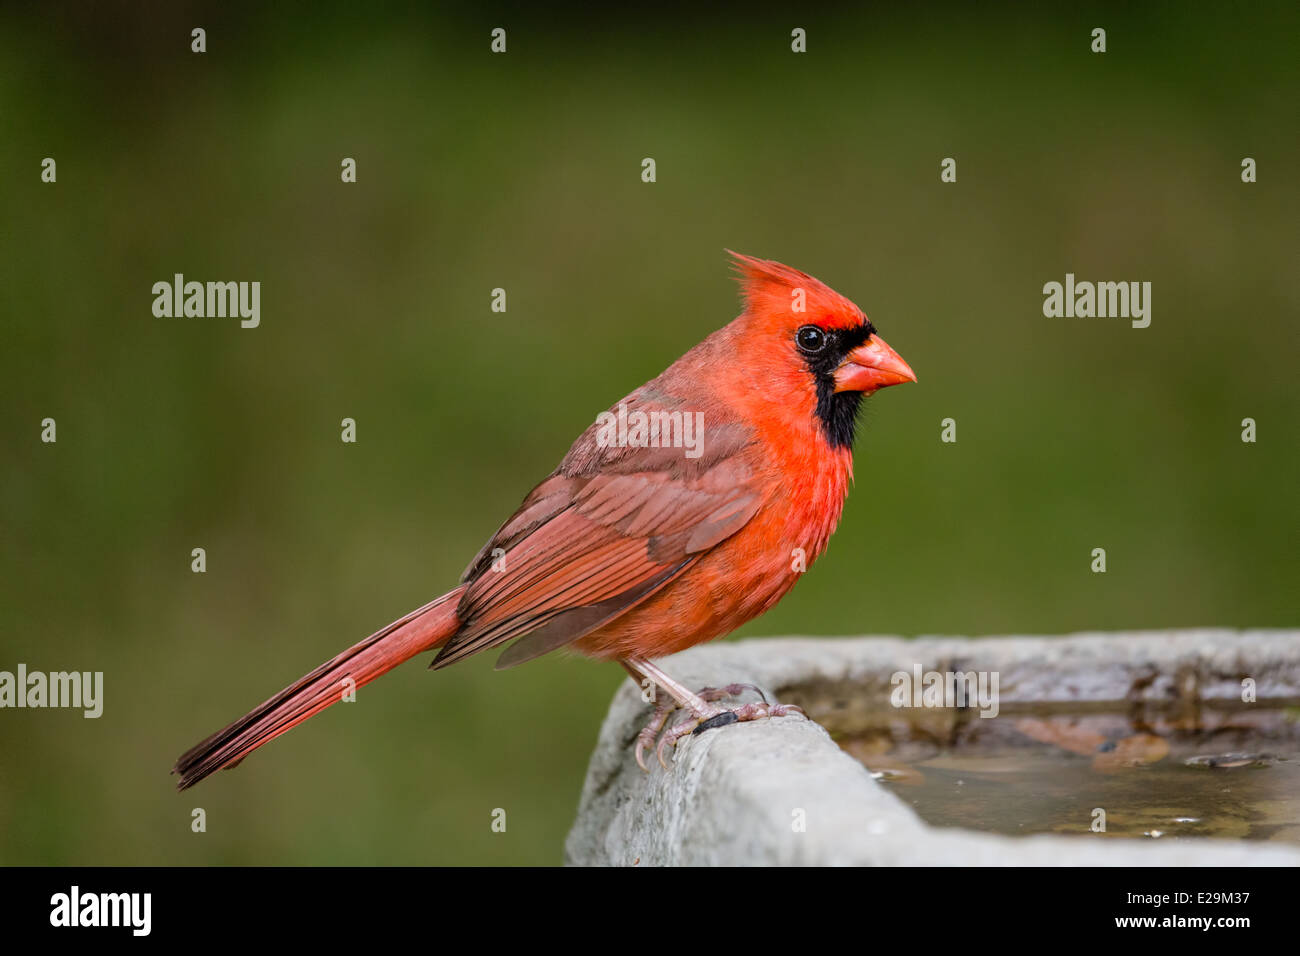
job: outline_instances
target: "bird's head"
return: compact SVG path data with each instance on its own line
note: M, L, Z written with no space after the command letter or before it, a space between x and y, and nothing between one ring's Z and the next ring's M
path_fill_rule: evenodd
M851 446L860 399L886 386L917 381L912 369L877 333L869 318L852 302L809 275L776 262L733 253L747 308L736 324L746 351L763 356L759 361L765 380L786 393L778 398L789 399L802 395L815 413L832 447Z

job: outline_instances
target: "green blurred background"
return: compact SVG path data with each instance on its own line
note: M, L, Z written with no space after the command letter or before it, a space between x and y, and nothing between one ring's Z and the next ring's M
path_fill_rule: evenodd
M723 247L781 260L816 275L860 304L921 379L871 400L857 448L857 485L828 554L780 606L740 635L1041 632L1196 625L1296 625L1297 82L1295 5L1105 7L1054 15L970 7L706 16L633 6L622 14L493 12L163 5L146 13L125 2L7 10L0 15L0 373L3 377L0 669L103 670L106 711L98 721L71 711L0 711L0 861L7 863L558 863L598 726L622 671L561 655L497 674L490 654L437 674L409 665L182 797L166 774L175 755L337 651L453 584L470 557L599 412L738 312ZM197 280L261 280L262 327L243 331L233 319L155 319L150 286L178 272ZM1070 271L1082 279L1152 281L1152 323L1043 317L1041 287ZM489 54L489 30L508 28L508 54ZM1092 27L1108 29L1108 53L1089 52ZM206 27L208 53L190 53L191 27ZM1092 548L1107 548L1108 574L1089 572ZM1259 183L1240 182L1242 157L1258 160ZM792 27L808 30L808 53L790 53ZM340 183L341 158L357 159L358 183ZM940 160L957 159L958 183L940 183ZM39 442L44 417L58 420L58 444ZM508 313L489 311L492 288L508 290ZM208 572L191 573L191 548L207 548ZM57 159L57 184L39 182L43 157ZM358 443L340 442L341 418L358 421ZM957 444L939 442L942 418L957 420ZM190 833L191 808L207 810L207 833ZM1258 443L1239 440L1244 416L1258 421ZM657 159L658 182L640 182L644 156ZM489 828L496 807L508 811L507 833Z

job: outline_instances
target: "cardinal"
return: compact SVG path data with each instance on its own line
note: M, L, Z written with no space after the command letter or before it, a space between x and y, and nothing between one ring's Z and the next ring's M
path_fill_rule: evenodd
M513 667L560 648L620 664L636 682L666 697L636 741L635 760L645 770L645 752L653 746L661 763L682 736L735 722L803 714L798 707L762 700L732 704L748 684L691 691L652 661L727 634L775 605L822 552L838 522L852 477L852 447L861 400L881 388L917 380L910 367L881 337L860 308L816 279L777 262L731 253L742 286L743 313L615 405L618 415L654 422L691 421L702 427L685 448L670 427L653 436L607 427L612 408L578 438L553 473L538 484L469 564L458 586L397 620L326 662L181 756L173 769L184 791L217 770L234 767L248 754L362 686L422 652L438 650L430 666L438 670L485 650L504 646L496 668Z

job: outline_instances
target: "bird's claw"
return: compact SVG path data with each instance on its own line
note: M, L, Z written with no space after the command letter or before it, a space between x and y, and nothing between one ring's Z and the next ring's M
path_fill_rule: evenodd
M635 758L639 767L646 772L645 752L653 745L660 765L667 771L666 751L668 747L675 747L680 738L738 722L792 715L807 716L800 706L769 702L761 689L751 684L731 684L721 688L705 688L697 694L702 700L712 702L728 697L735 697L745 690L752 690L760 696L761 700L730 707L711 708L703 712L693 712L664 732L664 728L672 712L679 707L674 700L658 706L651 719L638 735L635 748Z
M654 747L657 738L677 704L670 700L668 702L657 707L651 719L643 729L638 734L634 753L636 762L643 772L650 773L644 758L646 749Z

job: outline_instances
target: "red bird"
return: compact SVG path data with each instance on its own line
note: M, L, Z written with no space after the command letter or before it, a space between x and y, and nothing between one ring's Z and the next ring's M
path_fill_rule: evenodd
M509 643L496 667L512 667L565 645L592 658L618 661L638 683L651 682L671 698L637 739L638 764L676 706L688 714L659 740L658 758L684 734L741 720L800 713L799 708L762 701L728 708L713 702L740 693L742 685L691 693L650 661L726 634L775 605L824 549L839 519L852 475L852 443L860 401L879 388L916 380L908 364L883 341L859 307L809 275L772 261L733 254L746 301L743 314L693 348L656 378L632 392L580 436L552 474L536 486L469 565L458 587L418 608L330 660L180 757L174 768L182 791L218 769L233 767L249 753L338 700L348 686L359 687L425 650L440 649L431 666L439 669L481 651Z

